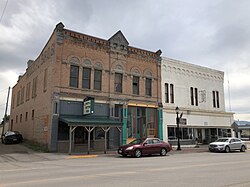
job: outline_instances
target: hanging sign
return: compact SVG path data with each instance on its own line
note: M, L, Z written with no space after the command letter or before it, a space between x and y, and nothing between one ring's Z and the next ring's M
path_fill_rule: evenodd
M94 98L92 97L86 97L83 102L83 115L93 114L94 112Z

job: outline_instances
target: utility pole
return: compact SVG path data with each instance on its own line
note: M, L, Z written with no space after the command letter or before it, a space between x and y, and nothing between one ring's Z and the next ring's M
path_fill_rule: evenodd
M3 136L4 132L5 124L7 120L6 121L7 116L8 104L9 98L10 88L9 86L8 91L7 99L5 112L3 122L4 120L2 131L2 135L1 138Z

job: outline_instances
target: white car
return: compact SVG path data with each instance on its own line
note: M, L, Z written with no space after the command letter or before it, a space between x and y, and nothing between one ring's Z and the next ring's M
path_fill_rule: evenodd
M246 144L240 139L238 138L221 138L213 142L208 145L209 151L214 152L218 151L223 152L223 151L227 153L233 150L239 150L244 153L247 148Z

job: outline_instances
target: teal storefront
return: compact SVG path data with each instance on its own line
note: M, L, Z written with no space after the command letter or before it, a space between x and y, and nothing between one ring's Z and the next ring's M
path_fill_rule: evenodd
M138 138L157 137L161 139L163 138L162 115L162 109L158 107L154 106L146 107L149 105L136 105L138 106L131 105L133 106L129 105L127 107L123 108L123 115L122 144L125 144L133 140Z

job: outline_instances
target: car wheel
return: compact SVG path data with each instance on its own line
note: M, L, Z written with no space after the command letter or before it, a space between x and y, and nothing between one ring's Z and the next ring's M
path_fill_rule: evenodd
M225 147L225 152L228 153L230 152L230 147L228 146Z
M240 150L241 152L245 152L246 148L243 144Z
M134 153L134 156L137 158L141 157L142 153L140 149L136 149Z
M167 152L168 151L164 148L162 148L160 152L161 157L162 156L166 156Z

